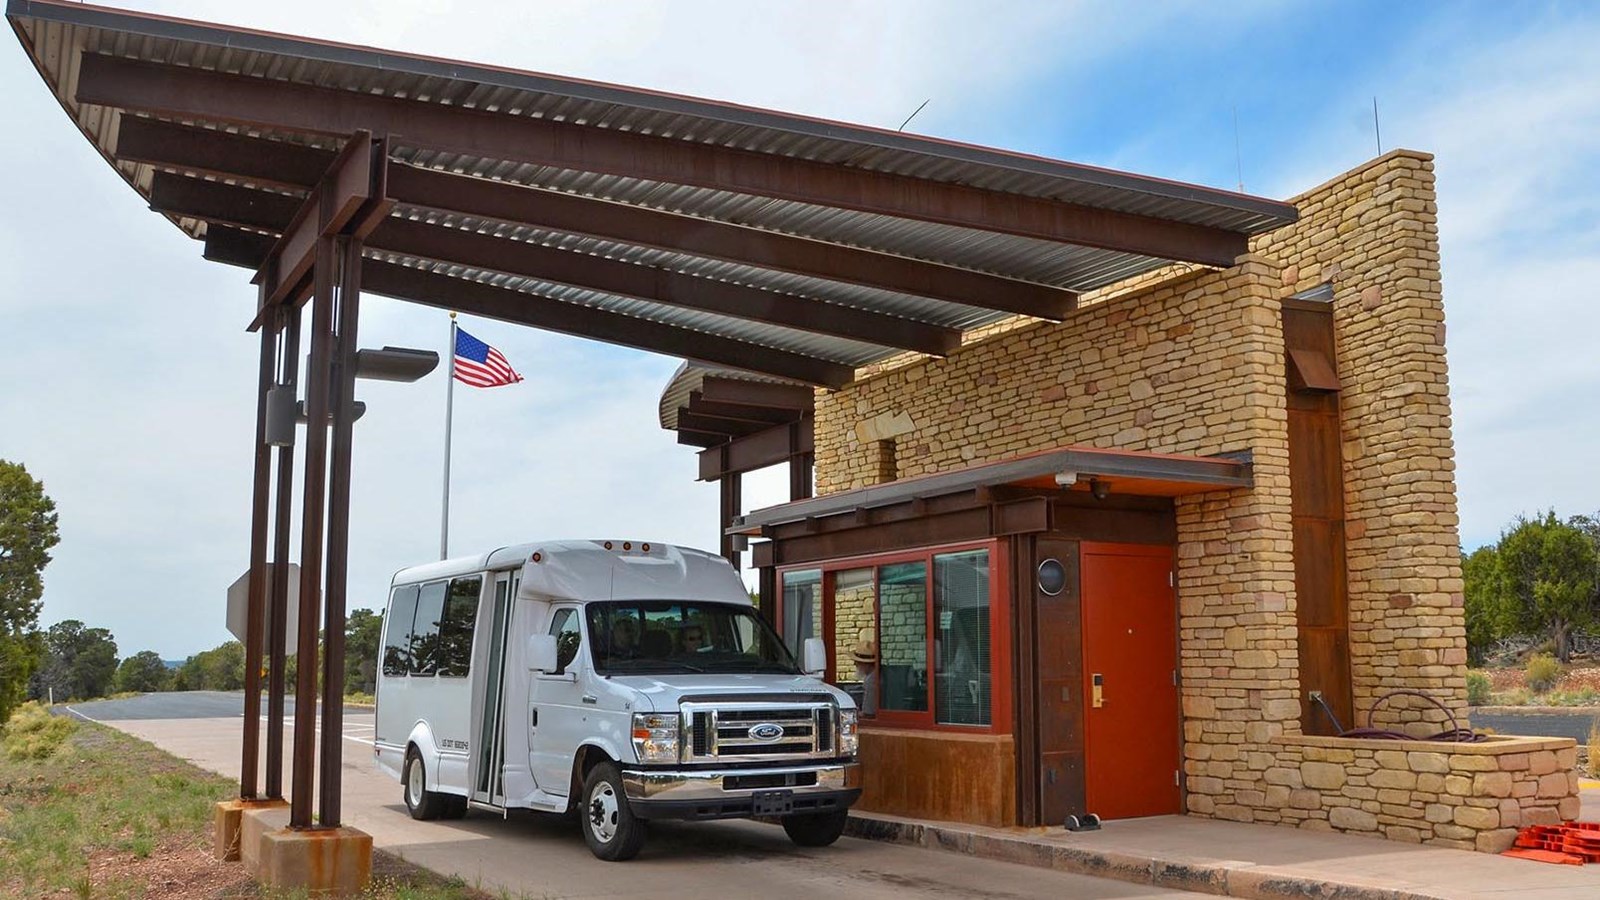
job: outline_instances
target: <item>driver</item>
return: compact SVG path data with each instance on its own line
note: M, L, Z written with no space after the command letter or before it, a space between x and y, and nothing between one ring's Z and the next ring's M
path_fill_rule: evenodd
M635 655L637 651L637 625L631 617L623 617L613 621L611 629L611 655L615 656L624 657Z
M683 627L680 633L680 642L681 652L686 655L692 655L701 651L705 646L703 628L698 625L690 624Z

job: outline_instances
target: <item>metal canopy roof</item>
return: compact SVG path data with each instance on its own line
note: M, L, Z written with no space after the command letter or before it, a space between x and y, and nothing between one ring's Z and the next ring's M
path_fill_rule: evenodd
M1017 313L1058 320L1073 308L1078 294L1175 261L1226 267L1251 236L1295 220L1292 205L1214 189L916 136L623 87L50 0L9 0L7 17L38 70L74 122L137 191L205 248L206 258L257 268L347 139L360 130L387 139L389 216L367 241L365 290L819 385L840 386L858 367L907 350L941 355L958 345L960 332Z

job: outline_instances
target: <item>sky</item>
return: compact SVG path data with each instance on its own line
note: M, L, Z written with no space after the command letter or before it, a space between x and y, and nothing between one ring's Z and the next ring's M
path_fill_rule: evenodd
M127 8L625 84L893 128L927 100L907 131L1286 199L1396 146L1435 153L1462 541L1469 548L1493 541L1513 517L1553 507L1561 516L1600 510L1600 351L1600 53L1600 6L1584 3L1021 3L907 2L467 2L463 0L280 0L272 5L200 0L128 1ZM9 123L0 154L0 458L24 463L58 505L61 541L46 572L42 625L73 618L111 629L124 656L147 648L177 659L225 641L223 594L247 565L256 339L245 331L256 297L243 270L202 262L199 245L147 209L71 125L12 39L0 38L0 120ZM456 554L542 538L622 537L716 548L716 486L695 482L695 456L657 426L657 399L679 360L463 316L463 328L500 349L527 380L513 387L455 391L451 547ZM380 607L392 572L438 556L445 381L442 369L414 385L361 382L367 414L356 426L349 593L351 608ZM446 348L449 323L443 313L367 296L362 307L361 344ZM784 501L787 478L780 469L746 478L747 509Z

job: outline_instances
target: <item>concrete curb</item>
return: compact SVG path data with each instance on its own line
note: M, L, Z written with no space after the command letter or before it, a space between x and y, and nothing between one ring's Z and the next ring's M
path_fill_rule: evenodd
M1559 716L1592 717L1600 716L1600 707L1594 706L1481 706L1469 708L1468 717L1475 713L1487 715L1504 716Z
M1423 893L1353 880L1336 883L1270 867L1238 862L1216 862L1177 857L1165 858L1035 839L1027 834L998 834L948 823L914 822L852 811L845 833L854 837L920 847L1134 883L1214 895L1265 900L1290 897L1330 900L1444 900L1443 895Z

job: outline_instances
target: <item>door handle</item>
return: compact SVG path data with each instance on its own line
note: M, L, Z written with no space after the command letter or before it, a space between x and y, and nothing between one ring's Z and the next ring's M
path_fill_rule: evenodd
M1103 696L1103 675L1095 672L1092 676L1092 708L1100 708L1104 706L1106 702Z
M582 703L592 705L597 703L597 698L590 695L584 695L581 699Z

